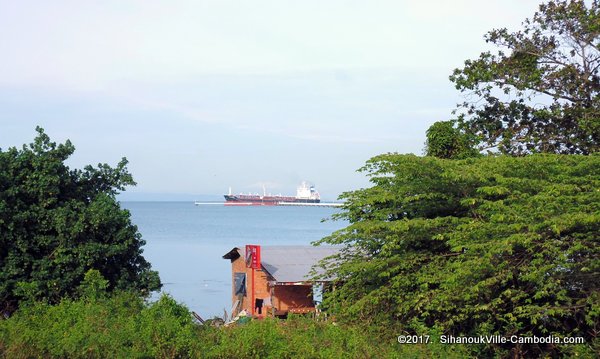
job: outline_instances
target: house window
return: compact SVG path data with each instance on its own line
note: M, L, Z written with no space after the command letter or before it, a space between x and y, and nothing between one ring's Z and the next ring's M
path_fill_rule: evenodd
M246 290L246 273L240 272L235 272L234 275L234 282L235 294L236 296L241 295L246 296L247 291Z

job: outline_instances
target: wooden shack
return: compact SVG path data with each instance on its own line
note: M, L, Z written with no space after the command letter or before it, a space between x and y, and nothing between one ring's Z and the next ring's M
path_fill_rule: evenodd
M316 306L322 299L323 288L327 281L316 282L311 280L310 273L313 266L326 257L336 254L340 250L334 247L318 246L264 246L248 245L242 249L235 247L222 257L231 261L232 267L232 317L243 310L256 317L275 316L283 317L290 313L307 313L316 311Z

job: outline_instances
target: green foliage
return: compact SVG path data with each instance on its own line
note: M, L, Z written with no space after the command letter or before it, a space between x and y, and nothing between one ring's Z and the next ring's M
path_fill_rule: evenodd
M198 329L193 324L186 308L176 303L172 298L165 296L155 303L146 306L137 294L129 292L116 292L113 296L94 301L65 299L55 306L39 302L32 306L21 307L10 319L0 321L0 357L15 358L24 357L65 358L108 358L153 357L160 358L193 357L192 353L199 353L201 344L197 335Z
M476 139L463 131L455 127L455 121L439 121L430 126L426 133L427 138L426 145L426 155L440 158L451 159L461 159L480 156L479 152L475 147L476 143Z
M150 265L141 255L144 242L136 227L131 223L129 212L120 208L114 196L126 186L135 184L126 167L127 161L124 157L115 168L100 163L97 168L88 166L81 170L72 170L64 163L75 150L70 141L57 145L51 141L41 128L37 128L38 135L33 143L20 149L10 148L6 151L0 150L0 312L12 312L23 299L42 299L56 304L66 296L77 294L76 289L89 269L95 269L107 280L109 289L133 289L146 292L160 288L160 281L156 272L150 270Z
M495 54L488 52L482 53L478 59L465 61L465 67L454 71L450 77L457 89L468 95L468 100L459 106L461 127L479 137L483 147L496 147L503 153L520 155L541 152L549 153L588 154L600 150L600 25L600 3L596 0L589 1L589 7L584 0L556 0L540 5L539 11L532 18L525 20L522 31L510 32L506 29L491 30L485 40L499 48Z
M220 331L213 333L214 338L207 353L207 357L228 358L236 357L249 358L340 358L345 357L352 358L391 357L398 345L389 338L382 342L367 335L357 327L339 326L329 323L317 322L309 318L295 317L284 322L274 319L252 321L246 325L240 327L224 328ZM381 349L377 349L377 345L381 346Z
M329 275L338 276L336 288L324 302L325 307L345 320L396 328L417 334L429 334L433 331L455 335L582 336L589 345L581 347L565 346L492 346L478 348L484 356L510 349L530 355L559 351L566 354L573 350L599 349L596 337L600 326L600 156L534 155L526 157L484 157L461 160L447 160L409 155L385 154L371 159L361 170L369 175L373 187L343 194L346 210L337 217L350 220L350 225L326 238L321 243L344 245L345 250L329 265Z
M158 301L142 311L137 318L134 318L134 326L135 330L133 336L137 342L134 346L149 352L150 356L158 358L167 358L192 357L194 352L198 352L199 343L195 328L189 310L184 306L179 304L171 297L164 295Z
M101 298L106 294L106 290L108 287L108 281L104 279L98 270L92 269L85 273L84 278L79 287L79 292L80 296L89 300L97 300Z
M105 296L98 300L64 300L56 305L38 302L33 305L21 307L10 319L0 321L0 358L29 358L33 357L54 358L262 358L418 358L426 357L439 358L467 358L468 354L465 347L430 344L400 345L396 340L397 333L387 330L317 321L311 318L292 317L285 321L270 319L252 321L246 325L216 328L194 324L187 309L166 295L153 304L145 304L135 293L115 292L110 296Z

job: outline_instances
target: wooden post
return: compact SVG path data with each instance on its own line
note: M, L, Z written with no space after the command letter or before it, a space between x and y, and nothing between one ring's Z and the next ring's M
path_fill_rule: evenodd
M273 285L270 289L271 305L271 310L273 319L275 316L275 306L274 299L275 301L274 292L274 287Z
M255 308L255 270L256 269L252 268L252 281L251 279L252 285L251 304L251 315L254 316Z

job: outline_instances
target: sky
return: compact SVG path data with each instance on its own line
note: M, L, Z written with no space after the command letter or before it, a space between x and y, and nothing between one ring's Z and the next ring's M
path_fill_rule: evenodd
M293 194L302 180L312 182L325 200L335 200L340 193L368 186L368 178L355 171L374 155L390 152L423 154L426 129L436 121L451 119L454 107L464 100L448 79L452 71L489 48L482 36L493 28L519 29L521 22L537 10L539 0L396 0L392 1L322 0L286 1L244 0L186 1L174 0L32 1L0 1L0 149L32 142L37 124L57 143L70 139L77 149L67 163L74 168L100 163L115 165L124 156L138 185L119 196L123 200L196 200L217 198L231 187L234 193L263 192Z

